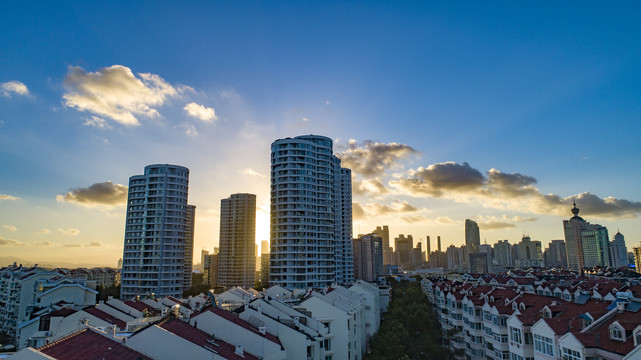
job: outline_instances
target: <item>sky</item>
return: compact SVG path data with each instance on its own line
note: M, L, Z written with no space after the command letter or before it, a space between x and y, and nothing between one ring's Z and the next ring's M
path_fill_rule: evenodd
M212 250L218 242L220 200L234 193L249 192L257 195L257 243L269 237L269 197L270 145L276 139L311 133L334 138L334 151L353 172L354 235L371 232L377 225L389 225L391 236L411 234L417 240L441 235L443 246L463 245L465 218L479 222L482 242L492 244L504 238L515 244L526 234L544 244L563 237L562 220L570 217L573 199L587 221L608 226L611 238L619 229L629 249L641 243L641 101L641 29L638 25L639 2L501 2L272 1L164 2L42 2L0 2L0 229L0 255L43 264L115 265L122 254L128 177L142 173L146 164L173 163L190 168L189 203L196 205L195 261L200 262L200 249Z

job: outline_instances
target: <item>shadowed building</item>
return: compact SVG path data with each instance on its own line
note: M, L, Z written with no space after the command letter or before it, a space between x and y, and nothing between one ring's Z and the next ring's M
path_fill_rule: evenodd
M252 194L240 193L242 194L232 194L229 198L221 200L218 277L219 285L227 287L239 286L245 288L250 288L254 286L256 263L255 242L256 220L256 195Z

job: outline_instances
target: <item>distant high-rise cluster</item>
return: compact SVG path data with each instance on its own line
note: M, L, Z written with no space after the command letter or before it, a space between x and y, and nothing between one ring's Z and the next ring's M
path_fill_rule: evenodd
M289 289L316 287L324 287L336 282L347 283L353 281L352 217L351 192L351 173L349 169L341 168L341 160L333 154L333 142L330 138L314 135L308 135L276 140L271 147L271 191L270 232L271 242L269 283Z
M172 296L181 297L186 287L186 273L192 270L185 268L186 242L193 242L193 221L188 225L188 213L195 210L187 205L188 193L189 171L186 167L164 164L145 166L144 174L130 177L129 182L121 286L121 299L129 299L139 295ZM193 246L188 244L187 251Z

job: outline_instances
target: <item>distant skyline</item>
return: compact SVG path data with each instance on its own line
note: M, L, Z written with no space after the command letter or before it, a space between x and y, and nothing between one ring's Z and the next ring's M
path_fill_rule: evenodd
M410 233L416 241L440 235L444 246L465 244L465 218L479 223L481 244L506 239L515 244L525 233L545 246L553 239L563 239L562 219L570 219L573 198L586 221L607 226L611 240L619 228L629 250L641 242L641 105L641 32L636 15L641 7L637 2L532 3L406 2L279 2L162 4L143 2L1 4L0 137L0 253L38 263L64 262L115 266L122 254L128 178L146 165L164 162L190 168L189 203L197 206L194 253L198 263L201 249L212 250L218 242L220 200L232 193L257 194L257 242L269 239L269 194L270 144L277 139L313 133L335 139L334 150L353 174L354 235L371 232L378 225L389 225L391 238Z

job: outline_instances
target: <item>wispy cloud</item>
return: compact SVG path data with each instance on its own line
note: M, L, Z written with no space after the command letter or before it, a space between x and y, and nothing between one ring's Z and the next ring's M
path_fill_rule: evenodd
M77 229L73 228L62 229L64 228L58 228L57 230L61 233L65 235L75 236L79 234L81 232Z
M100 205L112 206L124 204L126 202L127 192L127 186L119 184L115 184L110 181L100 183L96 183L86 188L75 188L65 194L56 196L56 201L63 202L73 203L85 206L93 206Z
M100 247L104 245L101 242L97 241L92 241L85 245L85 246L90 247Z
M216 121L218 118L215 112L214 108L208 107L192 102L184 106L185 112L189 115L196 118L209 123Z
M448 224L452 224L456 223L454 220L449 217L445 216L438 216L435 221L440 224L444 224L444 225Z
M197 130L194 125L186 122L185 122L175 126L177 127L175 128L180 128L184 129L186 135L190 136L191 137L197 137L199 134Z
M2 237L0 237L0 245L15 245L22 246L26 245L26 244L16 240L12 239L6 239Z
M16 226L12 225L11 225L6 224L2 226L9 231L14 232L16 232L18 230Z
M18 200L21 198L14 196L0 193L0 201L5 200Z
M94 115L86 119L83 125L88 126L99 128L111 129L112 127L108 124L106 120L100 117Z
M264 178L267 176L258 172L257 172L250 168L245 168L247 169L242 170L242 174L259 177Z
M109 67L101 68L94 72L88 72L80 67L71 66L64 82L68 92L63 95L64 105L81 111L85 111L109 118L125 126L136 126L141 125L137 117L142 116L150 118L158 117L159 113L156 108L164 104L169 98L179 96L180 92L192 88L175 88L158 75L147 73L139 73L135 76L130 68L122 65L114 65Z
M13 93L14 95L27 96L29 95L29 91L26 85L19 81L11 81L0 83L0 95L7 97L11 97Z
M42 234L46 234L44 235L50 234L51 231L49 229L45 228L42 229L37 233Z

